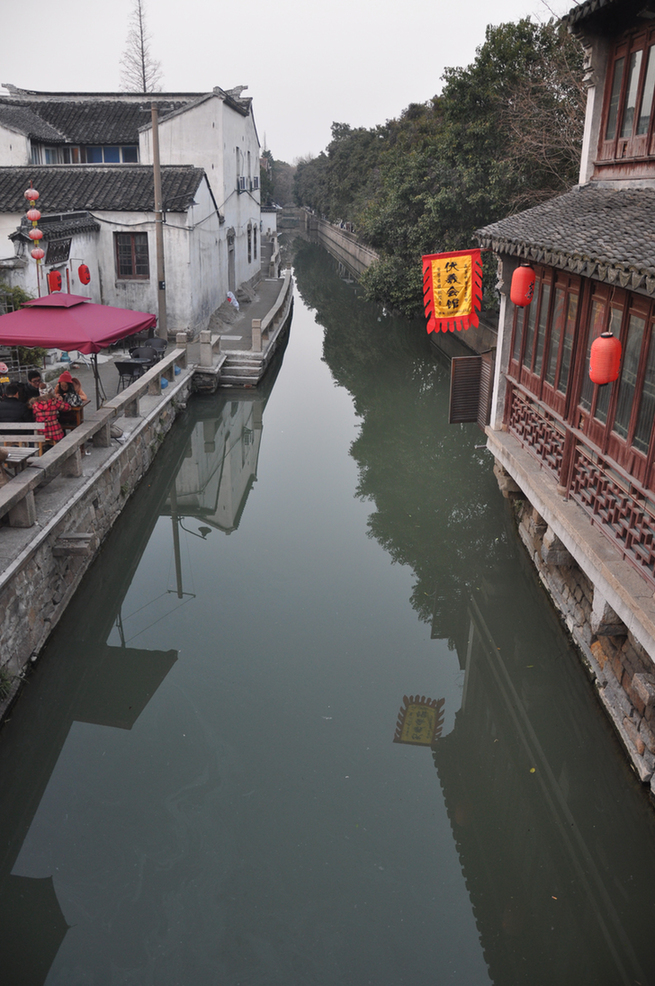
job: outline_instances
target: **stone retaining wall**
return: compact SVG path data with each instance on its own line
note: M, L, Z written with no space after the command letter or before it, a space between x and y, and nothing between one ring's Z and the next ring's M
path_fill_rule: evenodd
M325 247L332 256L343 264L358 278L378 257L378 254L371 248L359 241L357 235L304 210L301 216L305 231L310 238Z
M88 478L81 477L54 515L48 517L46 509L39 511L39 498L48 497L47 487L37 494L37 530L28 546L3 575L0 591L0 686L5 694L0 693L0 716L4 715L16 694L29 664L36 659L50 633L61 617L102 542L124 508L126 501L147 472L165 436L173 424L179 407L185 404L192 386L190 375L146 417L131 420L133 428L126 443L103 450L104 459Z
M641 780L649 785L655 795L655 667L647 652L603 598L565 547L502 466L497 462L494 468L502 494L512 500L519 534L539 574L596 684L601 701L616 727L623 744Z

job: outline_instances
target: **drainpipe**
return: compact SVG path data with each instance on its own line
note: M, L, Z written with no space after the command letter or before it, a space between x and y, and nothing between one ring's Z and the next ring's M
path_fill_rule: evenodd
M151 105L152 121L153 174L154 184L154 205L155 217L158 300L158 336L166 340L168 335L167 326L163 227L162 196L158 129L158 110L154 101Z

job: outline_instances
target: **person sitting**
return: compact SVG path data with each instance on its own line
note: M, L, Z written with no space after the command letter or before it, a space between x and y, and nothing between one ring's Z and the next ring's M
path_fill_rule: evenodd
M49 447L64 438L64 431L58 419L58 411L66 409L67 405L54 391L46 389L40 396L32 399L29 404L36 422L45 424L44 438Z
M40 371L36 370L30 370L27 375L28 383L20 385L22 392L20 399L26 403L34 397L38 397L43 390L46 389L46 384L42 379Z
M29 422L33 421L32 413L26 404L19 399L19 385L13 381L5 385L5 390L4 395L0 400L0 422Z
M62 399L69 407L79 407L88 402L88 398L83 390L79 379L72 377L69 371L64 371L60 376L54 391L56 395Z

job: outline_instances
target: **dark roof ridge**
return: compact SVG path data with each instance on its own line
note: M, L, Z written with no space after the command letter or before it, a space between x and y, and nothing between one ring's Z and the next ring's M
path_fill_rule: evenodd
M526 259L636 291L655 297L655 251L653 247L652 230L655 219L655 188L611 188L588 183L522 212L505 218L476 231L475 235L481 245L497 252Z
M0 213L23 213L26 209L24 191L31 180L40 193L39 208L44 214L83 210L106 211L148 212L154 211L153 166L142 164L126 165L9 166L0 168ZM199 187L204 179L212 195L211 187L204 169L188 165L166 165L161 168L164 206L169 212L187 212Z

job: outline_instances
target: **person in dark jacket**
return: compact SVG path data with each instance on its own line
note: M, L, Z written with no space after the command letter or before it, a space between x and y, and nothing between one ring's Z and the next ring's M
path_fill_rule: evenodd
M42 392L47 386L42 379L41 374L38 370L32 370L27 373L28 383L18 386L23 388L19 398L26 403L31 399L35 397L39 397Z
M13 381L5 385L5 391L4 395L0 400L0 423L11 422L29 422L33 421L33 416L28 406L19 399L19 385Z

